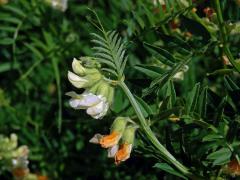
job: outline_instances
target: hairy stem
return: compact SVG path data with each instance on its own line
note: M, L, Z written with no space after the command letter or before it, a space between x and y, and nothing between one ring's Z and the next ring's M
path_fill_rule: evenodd
M193 179L197 179L189 170L189 169L182 164L178 161L177 161L173 155L169 153L167 149L160 143L151 129L147 123L140 108L131 92L130 91L129 89L123 81L120 81L119 85L123 90L128 98L135 111L140 123L140 126L143 131L149 140L153 145L159 152L162 156L162 158L170 163L171 163L182 173L186 176L191 178Z
M225 54L226 55L233 66L239 73L240 71L240 64L236 63L232 54L229 48L228 43L227 32L224 22L223 18L220 4L219 0L214 0L214 4L217 15L219 29L220 29L221 42L223 47L223 50Z

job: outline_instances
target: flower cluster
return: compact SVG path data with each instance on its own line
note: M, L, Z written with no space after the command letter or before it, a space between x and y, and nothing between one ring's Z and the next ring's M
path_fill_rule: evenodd
M10 138L0 135L0 162L3 162L4 166L0 168L5 169L11 172L13 176L16 180L47 180L47 176L41 176L34 174L30 173L30 171L28 167L29 162L28 159L29 150L27 146L23 145L23 146L18 147L17 136L14 134L10 134Z
M131 153L134 142L135 136L136 126L127 124L132 121L129 118L125 117L117 117L114 121L111 128L110 133L111 134L107 135L95 134L93 138L89 140L91 141L89 142L96 144L100 144L102 148L107 148L108 150L108 156L109 158L113 158L115 159L115 163L117 166L120 162L125 161L130 157L130 153Z
M79 59L81 60L74 59L72 63L73 72L69 71L68 74L68 78L71 84L77 88L86 90L82 94L78 94L75 92L69 92L65 94L71 97L69 102L70 106L75 109L85 109L87 113L92 117L96 119L100 119L105 116L112 102L114 93L114 88L108 83L106 79L97 68L100 66L91 58L87 57L83 57Z

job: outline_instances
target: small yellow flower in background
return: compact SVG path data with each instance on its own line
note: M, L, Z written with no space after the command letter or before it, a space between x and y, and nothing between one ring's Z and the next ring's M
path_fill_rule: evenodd
M207 8L204 8L203 12L204 12L207 18L212 19L215 14L216 16L215 10L214 9L210 7L205 7Z
M37 175L37 180L48 180L48 177L46 176L41 175Z
M240 7L240 0L235 0L236 4Z
M227 165L224 170L226 171L226 173L231 175L232 176L240 176L240 165L238 161L236 160L238 159L234 159L230 161Z
M225 54L224 56L223 54L222 59L224 65L228 65L232 66L232 65L229 60L227 56Z
M176 122L180 121L180 118L174 114L171 114L168 119L171 121L176 123Z
M196 13L197 12L197 8L193 8L191 11L194 13Z
M8 0L0 0L0 6L8 3Z

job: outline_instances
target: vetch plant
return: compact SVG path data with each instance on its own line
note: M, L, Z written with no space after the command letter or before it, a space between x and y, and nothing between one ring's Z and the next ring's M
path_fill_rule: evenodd
M87 57L91 62L89 67L86 66L83 59L73 62L73 71L77 74L68 73L69 80L75 87L86 89L82 95L78 95L72 92L67 94L72 97L69 105L76 109L86 109L88 114L95 118L102 118L113 104L114 100L118 98L111 93L110 99L106 89L100 93L97 87L104 87L113 91L121 90L130 103L129 108L135 110L131 117L123 117L120 115L115 119L108 135L95 134L90 143L100 144L102 148L108 149L108 157L114 159L116 165L129 159L135 144L136 139L144 144L140 139L135 137L138 131L142 136L143 141L148 143L142 145L144 149L157 159L169 163L157 163L154 167L163 170L180 177L194 179L205 179L204 176L212 178L215 173L218 178L223 174L238 175L238 169L239 165L238 156L234 150L233 145L230 146L226 141L221 145L211 148L204 142L212 141L211 137L219 136L220 132L214 125L217 125L217 119L213 125L203 120L206 118L209 92L207 87L202 87L199 82L195 84L191 92L187 94L186 98L177 99L176 93L174 85L174 80L179 80L184 81L184 76L192 71L190 63L199 52L206 51L205 47L199 50L194 50L186 43L172 38L174 43L180 43L183 47L175 47L174 56L157 44L160 43L151 44L143 41L143 47L153 55L153 65L135 65L135 69L153 79L148 87L142 90L142 96L138 97L127 85L128 77L125 73L125 67L128 61L125 45L116 31L105 31L97 15L98 24L92 21L92 23L101 33L101 35L92 32L94 46L93 49L94 52L93 57ZM214 165L219 166L218 170L213 170L213 174L202 170L193 168L187 164L183 158L180 162L175 156L176 152L187 158L191 162L192 155L186 155L185 138L184 127L196 125L206 129L198 133L200 134L209 129L216 135L209 135L205 134L201 140L205 148L209 149L206 154L200 150L201 157L205 156L205 160L202 161L203 169L207 166ZM166 135L166 143L167 149L160 141L162 133L154 133L158 129L154 127L155 123L161 119L167 119L171 122L176 124L176 133L181 135L175 142L179 147L174 146L171 140L171 136L166 128ZM212 31L209 24L196 16L196 10L190 12L190 16L196 18L201 25L205 27L213 39L217 38L216 32L221 29L212 21L216 30ZM224 47L223 51L237 72L239 64L232 62L230 50L223 37L222 39ZM100 95L108 99L108 106L98 105L100 106L93 111L101 113L97 116L88 109L93 108L101 101L96 97ZM143 99L151 95L156 96L155 104L150 107ZM92 78L90 73L87 73L88 68L95 68L100 78L95 76L96 80L88 81ZM238 88L227 79L226 84L233 87ZM189 4L181 4L181 8L188 8ZM222 21L218 10L215 15ZM176 32L182 35L184 35L179 28ZM192 136L199 131L193 129ZM220 34L224 35L224 29L222 29ZM219 4L216 0L217 10ZM189 138L190 143L194 142ZM171 37L165 37L167 40ZM163 100L158 99L160 96ZM221 154L224 157L220 158ZM186 163L189 167L185 166Z
M12 149L17 136L1 136L0 155L0 179L29 179L31 175L40 180L47 177L39 177L38 173L48 174L49 179L124 179L130 177L134 179L201 179L218 180L239 178L240 157L240 91L239 58L240 26L239 22L240 12L238 0L215 0L211 1L201 0L163 0L111 1L102 0L86 1L48 0L0 0L0 78L0 132L5 135L13 132L18 135L19 143L28 146L17 146ZM104 26L91 16L87 8L95 9ZM68 92L67 103L63 102L63 92ZM74 59L71 63L66 59ZM95 144L88 144L89 140Z
M86 109L87 114L91 116L96 119L100 119L105 116L113 100L114 90L112 86L108 83L106 79L97 68L99 65L93 58L86 57L82 57L79 61L75 59L73 60L72 65L73 73L69 71L68 74L68 78L71 84L77 88L85 89L85 91L80 95L74 92L69 92L65 94L71 97L69 102L70 106L75 109ZM85 64L86 65L82 65L82 63Z
M98 89L94 86L100 86L101 88L103 82L108 84L104 84L104 86L109 86L114 85L120 87L124 92L126 96L129 100L139 120L132 122L135 124L142 130L146 137L157 150L161 155L162 158L172 164L181 172L186 176L190 177L194 176L190 171L171 154L169 152L159 141L151 129L149 124L146 120L139 104L130 90L125 83L124 69L128 59L125 48L121 38L119 36L115 31L106 32L103 27L97 15L95 14L99 22L99 26L95 24L95 26L102 32L102 36L94 33L92 34L95 39L91 41L96 45L93 49L95 50L94 57L88 59L87 64L94 64L91 67L97 68L103 72L110 74L111 79L108 78L106 82L104 75L99 81L98 81L93 84L89 84L89 80L92 76L86 73L85 74L85 67L80 65L84 63L84 59L77 63L73 60L73 68L74 72L82 76L80 77L72 73L68 74L69 81L77 88L83 88L86 90L91 92L91 89ZM90 142L102 144L101 145L106 148L111 148L109 154L115 157L115 163L117 164L128 159L130 155L132 149L135 133L135 128L130 126L126 128L123 133L123 138L122 142L118 148L115 148L120 138L121 133L113 131L109 136L103 136L97 133L90 141ZM66 93L71 96L70 105L75 108L83 108L96 107L96 105L91 103L95 101L95 96L85 96L89 98L79 97L74 93ZM174 76L177 72L181 71L190 60L186 60L179 63L179 64L172 73L171 76ZM101 113L107 111L109 107L102 109ZM98 63L107 66L102 69ZM99 118L99 116L91 116L95 118ZM89 77L82 77L87 74ZM91 115L88 110L87 108L87 113ZM100 117L106 114L102 113ZM83 104L86 100L87 104ZM111 94L111 99L114 98ZM116 123L117 118L113 124Z

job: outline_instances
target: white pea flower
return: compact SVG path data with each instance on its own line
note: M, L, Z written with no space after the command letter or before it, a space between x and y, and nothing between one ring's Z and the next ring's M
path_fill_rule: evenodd
M95 105L88 108L87 110L87 114L91 115L93 118L97 119L101 118L106 115L107 112L109 108L109 106L108 102L107 102L105 97L99 96L98 97L102 100L99 103Z
M81 57L80 60L73 58L72 66L73 72L68 71L68 78L71 84L77 88L84 88L85 92L80 95L74 92L70 92L66 94L71 97L69 103L72 108L77 109L85 109L87 114L96 119L100 119L105 116L109 108L112 103L114 94L114 89L109 82L105 80L103 75L102 75L100 70L98 70L98 64L96 64L94 60L88 57Z
M119 148L119 147L118 143L117 145L115 145L112 147L108 148L108 158L114 158Z
M101 95L96 95L90 92L86 91L83 94L79 95L74 92L70 92L66 94L72 97L69 102L70 106L75 109L86 109L87 114L88 114L94 118L96 119L100 119L104 116L105 116L109 108L109 104L106 99L106 98Z
M71 84L77 88L87 88L92 86L98 82L98 81L102 79L102 76L100 72L95 68L85 68L82 64L82 62L74 58L72 63L72 67L73 71L74 72L68 71L68 78Z
M80 61L75 58L74 57L72 64L72 66L73 72L79 75L84 76L86 73L86 68L83 67L81 63L81 61Z
M70 71L68 71L68 78L72 85L78 88L82 88L86 87L89 81L85 78L83 77L81 77L75 74Z

